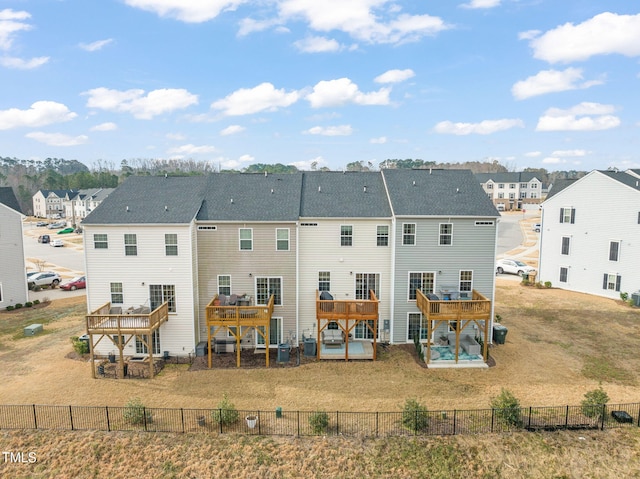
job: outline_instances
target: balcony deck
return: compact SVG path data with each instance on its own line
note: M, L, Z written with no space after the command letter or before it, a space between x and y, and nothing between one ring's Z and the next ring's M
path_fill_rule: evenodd
M369 290L369 300L320 300L320 291L316 290L316 299L317 336L319 343L317 350L317 359L338 359L335 355L322 354L323 346L323 332L328 329L329 323L336 323L344 339L342 346L344 353L339 359L363 359L363 358L376 360L378 328L378 316L379 302L373 290ZM367 354L355 355L349 353L349 342L357 325L363 321L366 328L373 334L372 351L366 347Z
M441 322L455 322L455 346L455 363L458 364L458 351L460 351L460 340L466 328L475 323L477 330L483 332L482 356L486 364L488 358L489 326L491 322L491 301L476 290L472 290L472 298L468 300L431 300L420 290L416 290L416 304L424 316L427 324L427 341L426 345L427 353L427 364L430 360L433 334Z
M267 305L240 306L223 306L217 305L218 295L216 294L206 308L206 317L208 337L208 367L212 368L212 359L211 355L212 345L212 340L219 331L226 330L236 339L237 367L240 367L241 340L254 328L264 340L266 347L269 348L269 328L274 306L274 295L270 297ZM269 355L266 355L266 366L269 367Z
M163 303L154 310L147 313L140 312L141 308L136 309L131 308L123 313L112 314L112 304L108 302L86 316L86 327L90 340L90 349L91 363L94 364L94 348L100 340L106 336L119 350L119 363L118 367L119 377L124 377L124 347L133 336L138 337L151 351L151 345L144 340L145 335L148 339L168 318L168 303ZM114 340L114 337L119 338L129 334L129 339L124 343ZM153 360L149 358L150 370L150 377L154 377L154 369ZM95 380L95 368L92 368L92 376ZM94 342L94 335L99 335L98 341Z

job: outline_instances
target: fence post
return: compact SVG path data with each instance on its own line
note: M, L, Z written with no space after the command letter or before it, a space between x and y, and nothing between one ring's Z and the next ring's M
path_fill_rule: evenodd
M219 408L218 410L219 416L218 414L219 422L219 433L222 434L223 432L223 427L222 412L222 408Z
M336 435L340 434L339 433L339 411L336 411Z
M493 433L494 431L494 422L495 410L493 407L491 410L492 414L491 415L491 428L490 432Z
M34 429L38 429L37 418L36 409L36 405L34 404L32 405L33 415L34 425Z
M569 408L569 405L567 405L566 408L565 426L565 429L569 428L568 427Z
M147 431L147 422L146 407L143 406L143 418L144 430Z
M107 431L109 432L111 431L110 427L110 423L109 412L108 406L105 406L106 413L107 425Z
M73 417L72 412L72 407L73 406L69 405L69 412L71 428L72 432L74 429Z
M458 410L454 409L453 420L453 435L456 435L457 417L457 411Z
M532 409L531 405L529 408L528 426L528 428L531 428Z
M182 431L184 434L185 432L185 427L184 416L184 412L183 408L180 408L181 413Z
M261 423L260 414L260 410L257 411L258 425L258 434L261 435Z
M601 430L604 430L605 418L606 404L602 404L601 421Z
M379 412L376 411L375 432L376 437L378 437L379 433ZM640 417L639 415L639 419L640 421Z
M297 436L300 436L300 412L298 409L297 414Z

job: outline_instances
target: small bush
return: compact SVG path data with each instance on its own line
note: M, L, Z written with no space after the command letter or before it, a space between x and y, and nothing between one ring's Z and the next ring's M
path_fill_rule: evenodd
M521 282L521 283L523 286L527 286L531 283L530 282L528 279L524 278L523 278Z
M33 301L33 305L35 305L40 304L40 300L36 299Z
M26 302L24 306L28 308L33 306L33 303L29 301L27 302Z
M225 392L221 401L217 405L217 410L212 411L212 418L215 423L225 425L229 425L237 422L239 418L239 414L233 403L229 399Z
M584 398L581 404L582 411L585 416L592 418L601 418L603 411L603 406L609 402L609 397L601 386L584 394Z
M541 289L545 286L540 282L536 282L535 285L535 286L537 289Z
M545 281L544 284L545 288L550 288L552 287L552 283L549 281Z
M502 388L501 393L492 399L490 403L491 408L493 409L497 418L510 425L517 426L521 425L520 405L519 401L509 390Z
M128 424L137 425L142 424L146 422L151 422L152 416L150 412L145 410L145 407L140 398L135 397L128 400L125 406L125 409L123 413L123 417Z
M495 316L495 322L499 323L503 320L502 319L501 315L497 314Z
M325 433L328 427L329 423L329 417L327 412L321 411L317 411L310 414L309 419L309 424L313 433L316 434L321 434Z
M21 309L23 306L23 304L21 303L16 303L15 305L15 309Z
M12 311L16 308L14 306L10 305L8 306L7 306L6 310L8 311Z
M417 398L407 398L403 407L402 420L403 426L409 430L415 433L423 431L427 429L429 424L428 412L427 407L418 402Z
M628 300L629 296L627 292L621 292L620 295L621 300L625 302Z
M418 335L415 335L413 341L414 339L414 345L416 349L417 354L420 359L420 360L424 362L424 354L423 350L422 345L420 342Z
M82 341L76 336L72 337L71 338L72 343L74 349L77 354L81 355L89 353L89 346L88 342L84 341Z

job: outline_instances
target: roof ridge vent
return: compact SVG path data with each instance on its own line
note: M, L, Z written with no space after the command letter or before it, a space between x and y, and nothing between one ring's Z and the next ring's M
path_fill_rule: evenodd
M129 212L130 211L129 206L126 206L126 211Z
M266 170L264 173L265 178L266 177L268 176L268 172Z
M271 194L274 194L274 190L272 187L271 192Z
M233 198L231 198L230 201L231 204L235 203L234 202Z
M164 210L167 211L168 211L168 207L169 206L165 205Z

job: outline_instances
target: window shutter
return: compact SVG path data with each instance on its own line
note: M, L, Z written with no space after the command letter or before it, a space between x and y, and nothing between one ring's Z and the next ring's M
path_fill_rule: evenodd
M564 215L564 208L560 208L560 223L563 223Z
M603 289L607 290L608 280L608 275L606 272L604 275L603 285Z
M571 211L571 224L574 224L575 222L575 208L572 208Z
M616 280L616 291L619 292L621 287L621 276L619 275L617 275Z

